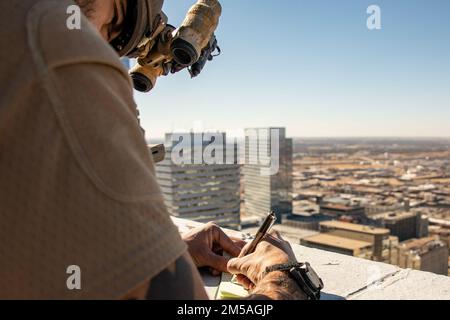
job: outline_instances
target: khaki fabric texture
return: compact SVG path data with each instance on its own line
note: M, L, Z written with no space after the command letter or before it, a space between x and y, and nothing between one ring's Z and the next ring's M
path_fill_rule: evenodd
M186 248L168 214L155 178L154 166L138 123L131 82L117 55L99 35L90 23L83 16L81 30L70 30L66 27L67 9L74 2L63 0L9 0L0 2L0 36L3 42L0 54L0 299L115 299L159 273L184 253ZM66 273L67 266L78 265L81 269L81 290L68 291L66 281L70 275Z

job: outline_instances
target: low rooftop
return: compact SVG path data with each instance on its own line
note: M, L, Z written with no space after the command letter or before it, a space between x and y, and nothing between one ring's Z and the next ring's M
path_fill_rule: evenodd
M329 221L325 221L320 223L321 228L322 227L332 228L351 231L369 234L378 235L387 235L391 232L390 231L389 229L379 228L375 228L377 227L356 224L344 222L333 220Z
M320 207L322 209L339 211L344 212L350 212L362 210L364 209L362 207L350 206L342 204L336 203L323 203L325 204L321 204Z
M445 245L442 241L438 240L433 237L426 237L428 238L415 239L411 239L403 242L401 245L402 248L408 250L417 250L422 252L426 252L433 249L433 248L446 246Z
M418 214L417 213L409 211L399 211L397 212L389 212L375 215L371 218L378 219L382 219L390 221L396 221L412 217L414 217Z
M331 235L326 233L323 233L315 235L302 239L305 241L314 243L326 246L330 246L338 248L350 250L354 250L371 247L373 245L369 242L361 241L360 240L350 239Z

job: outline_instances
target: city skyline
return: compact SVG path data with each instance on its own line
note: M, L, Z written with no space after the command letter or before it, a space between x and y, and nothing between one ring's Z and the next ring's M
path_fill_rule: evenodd
M166 160L156 164L156 175L170 213L174 216L200 222L214 221L220 225L240 231L244 234L255 234L260 220L272 211L276 213L278 223L273 227L290 243L365 259L386 263L403 268L426 271L441 275L450 275L448 249L449 239L450 187L449 163L450 145L441 141L393 140L389 144L382 140L361 140L343 139L332 141L317 139L296 141L286 137L285 128L254 128L245 130L245 163L225 165L226 156L222 149L230 144L224 132L212 141L211 135L200 132L180 132L166 135ZM269 176L263 173L268 163L250 161L251 157L259 158L261 150L272 149L273 139L279 139L278 152L271 151L271 167L275 158L277 173ZM213 156L215 160L206 162L199 157L199 162L191 162L196 157L196 150ZM210 143L220 141L214 155ZM279 131L277 135L268 134L270 129Z
M220 130L274 125L287 127L289 137L450 137L448 121L450 117L450 45L445 39L450 39L450 21L446 18L450 8L449 1L368 1L336 2L323 1L285 1L281 4L273 2L249 3L223 2L223 13L217 35L224 54L207 65L203 73L196 80L190 80L187 71L159 79L157 86L151 94L136 94L142 124L151 138L162 138L164 133L179 128L190 128L195 121L202 121L208 126ZM195 1L166 0L164 8L172 24L179 25L188 9ZM381 9L382 29L373 31L366 29L367 7L376 3ZM269 21L281 21L277 25Z

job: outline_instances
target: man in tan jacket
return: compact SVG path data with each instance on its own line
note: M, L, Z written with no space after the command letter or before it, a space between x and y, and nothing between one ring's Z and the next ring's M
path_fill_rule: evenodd
M279 298L304 298L297 285L284 274L275 272L263 277L265 266L296 260L289 245L277 237L268 236L253 255L229 261L212 253L213 245L218 245L233 256L238 256L242 245L230 239L217 227L211 224L191 232L182 239L168 214L155 178L154 167L137 120L131 81L116 52L107 44L120 34L130 0L76 0L85 14L81 19L81 29L69 30L67 26L68 8L76 4L70 0L10 0L0 2L0 33L3 44L0 53L0 299L115 299L119 298L178 299L207 299L197 267L208 266L220 271L232 270L249 287L253 288L254 297ZM71 265L81 270L81 288L71 289L67 282ZM160 10L163 1L155 1L154 7Z

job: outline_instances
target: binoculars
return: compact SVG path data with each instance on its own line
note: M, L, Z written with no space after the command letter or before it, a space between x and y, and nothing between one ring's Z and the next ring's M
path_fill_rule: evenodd
M167 23L167 16L162 12L159 18L158 25L152 35L148 38L144 38L141 43L136 66L130 70L130 75L133 81L135 89L142 92L148 92L154 88L158 77L167 75L170 73L175 73L187 68L192 78L199 75L207 62L212 60L217 55L221 53L214 32L218 25L222 10L220 3L216 0L199 0L196 4L190 8L183 22L179 28L175 28Z

